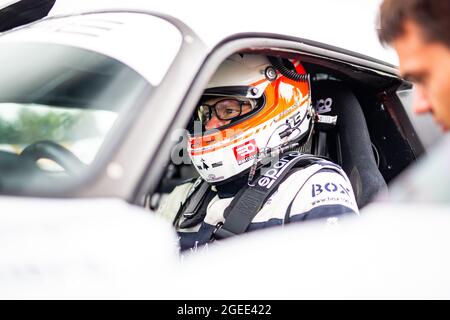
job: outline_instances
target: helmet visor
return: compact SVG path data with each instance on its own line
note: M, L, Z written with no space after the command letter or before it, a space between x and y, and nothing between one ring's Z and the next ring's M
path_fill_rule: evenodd
M256 101L253 99L226 97L219 98L215 97L216 98L205 99L201 102L197 108L197 119L201 121L204 125L214 117L222 121L232 121L238 119L242 116L250 112L255 109L256 105Z

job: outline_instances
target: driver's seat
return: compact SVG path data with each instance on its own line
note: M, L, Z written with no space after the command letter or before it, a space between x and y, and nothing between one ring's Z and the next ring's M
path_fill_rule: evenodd
M361 106L353 93L342 83L338 81L323 80L312 83L313 101L314 105L319 113L326 115L338 115L337 124L334 129L328 129L320 130L316 135L315 149L317 154L331 157L333 161L337 162L347 174L351 182L359 209L365 205L380 191L387 188L386 183L378 168L375 158L369 133L364 115Z

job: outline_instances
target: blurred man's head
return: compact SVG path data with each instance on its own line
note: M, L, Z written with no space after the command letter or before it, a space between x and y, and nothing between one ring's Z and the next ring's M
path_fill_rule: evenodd
M431 112L439 125L446 131L450 131L450 0L384 0L380 9L380 21L379 38L382 43L392 45L398 53L400 64L400 72L402 76L416 85L416 97L414 103L414 110L418 113Z

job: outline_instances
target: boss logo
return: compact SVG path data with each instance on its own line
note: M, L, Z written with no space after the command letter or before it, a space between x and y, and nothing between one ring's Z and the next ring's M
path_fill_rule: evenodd
M351 191L340 184L336 185L335 183L328 182L330 183L320 184L313 184L312 187L312 196L313 198L319 195L324 192L331 193L335 193L346 194L347 196L351 195L348 193Z
M254 139L248 141L241 145L234 147L233 149L235 157L239 165L248 161L249 161L254 158L258 151L258 149L256 143Z

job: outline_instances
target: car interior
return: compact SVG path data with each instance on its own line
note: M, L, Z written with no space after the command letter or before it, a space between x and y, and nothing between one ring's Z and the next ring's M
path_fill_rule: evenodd
M310 76L312 101L317 113L321 115L338 116L336 125L319 124L315 126L309 152L315 155L325 156L342 167L350 179L359 208L365 207L381 190L386 190L389 182L397 176L424 151L423 145L415 137L412 125L406 115L404 108L396 93L399 90L411 90L410 84L394 76L372 71L368 69L326 58L303 54L275 52L271 49L257 51L260 54L299 59ZM156 210L162 197L184 182L197 176L195 169L190 165L170 163L154 194L148 196L146 203L150 208ZM184 151L173 149L178 153Z

